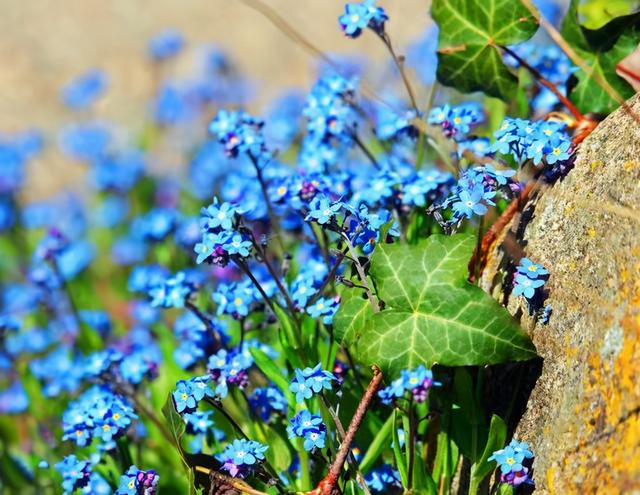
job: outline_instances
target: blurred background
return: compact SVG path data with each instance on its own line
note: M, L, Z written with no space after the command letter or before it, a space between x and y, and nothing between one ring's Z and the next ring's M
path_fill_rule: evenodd
M109 86L88 117L100 118L134 131L142 129L150 111L150 96L156 92L159 76L147 56L147 45L150 38L167 28L175 28L183 34L186 44L182 54L163 68L164 73L179 76L191 73L202 45L214 43L224 50L248 81L246 105L251 111L261 114L271 99L292 86L308 91L317 76L317 59L306 49L290 39L266 17L239 0L0 0L0 67L0 133L7 133L36 128L43 130L46 142L54 140L63 126L77 119L61 102L60 89L71 80L92 68L100 68L108 74ZM316 47L334 57L349 56L368 57L367 70L380 71L390 60L384 47L376 37L368 34L352 41L342 34L337 19L344 9L344 0L268 0L264 2L309 40ZM66 160L56 146L45 146L45 151L29 163L22 200L44 199L64 189L80 189L80 178L85 172L84 166ZM384 1L384 6L391 19L386 29L401 53L424 33L431 23L428 0ZM181 166L183 158L167 159L167 153L163 153L164 166ZM201 122L197 128L205 130Z

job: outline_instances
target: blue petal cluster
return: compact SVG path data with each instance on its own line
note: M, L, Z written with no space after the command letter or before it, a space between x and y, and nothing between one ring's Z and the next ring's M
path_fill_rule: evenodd
M527 443L518 441L514 438L506 447L495 452L487 459L497 463L501 473L501 482L506 483L512 486L518 486L524 483L531 484L534 482L529 475L529 468L524 465L525 460L531 460L534 456Z
M325 447L326 436L327 432L326 427L322 419L319 415L312 415L309 411L305 410L297 414L290 420L290 424L287 428L287 432L290 439L299 438L303 438L303 448L307 451L311 451L317 448L321 449Z
M222 469L228 472L230 476L244 478L253 472L257 464L265 459L264 453L268 450L269 447L258 442L244 439L235 440L224 448L223 452L215 456L222 464Z
M383 404L390 405L397 399L405 397L406 393L409 392L415 401L420 403L427 400L429 390L435 386L441 386L440 382L434 380L433 372L422 365L412 370L402 370L399 378L395 380L388 386L379 391L378 395Z

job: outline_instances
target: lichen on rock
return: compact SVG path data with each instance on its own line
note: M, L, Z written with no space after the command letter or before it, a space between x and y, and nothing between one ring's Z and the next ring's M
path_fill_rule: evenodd
M485 290L504 298L499 275L510 262L506 247L514 236L518 238L526 256L546 267L551 274L546 286L553 312L548 325L542 325L530 316L522 299L508 296L508 308L529 332L544 362L542 373L530 397L527 409L516 430L517 437L530 443L536 455L534 469L537 493L619 494L640 491L640 316L640 126L624 108L620 108L603 121L579 147L574 167L564 179L534 195L523 211L529 218L515 217L493 246L481 282ZM640 115L640 94L627 101L633 112Z

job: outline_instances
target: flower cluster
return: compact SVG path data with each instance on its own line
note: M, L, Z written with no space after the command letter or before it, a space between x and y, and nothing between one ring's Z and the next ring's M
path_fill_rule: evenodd
M453 214L452 223L458 223L465 218L470 220L474 215L481 216L486 214L489 206L494 206L496 194L501 192L508 197L520 191L520 186L511 179L515 174L515 170L510 169L498 170L489 164L484 166L469 168L464 171L448 198L439 205L440 209L450 207Z
M517 266L514 278L513 295L518 296L522 296L529 301L533 300L540 288L544 285L549 272L541 265L533 262L527 258L522 258L519 265Z
M572 151L571 138L563 131L565 123L546 121L533 121L515 118L505 118L501 126L494 134L496 141L492 144L490 149L494 152L506 155L510 155L520 164L529 159L536 165L540 165L543 160L550 165L570 159Z
M172 277L168 277L160 282L153 285L148 289L148 294L151 300L151 305L155 307L172 308L183 308L188 298L195 290L195 286L192 281L188 278L186 272L180 271Z
M70 402L62 418L63 440L69 440L80 446L90 445L95 438L99 441L99 447L105 450L114 448L116 439L124 434L137 416L129 403L124 397L114 393L105 386L93 386L87 390L75 400Z
M390 495L402 492L402 485L399 473L389 465L385 464L379 468L371 470L367 475L365 479L368 487L374 492L379 494Z
M375 0L364 0L360 3L347 3L345 7L345 13L339 17L339 22L345 35L352 38L357 38L361 34L363 29L369 28L379 35L384 35L384 23L389 19L384 9L375 5Z
M485 121L485 115L480 104L473 102L469 102L455 106L445 105L441 107L436 107L431 110L428 117L428 123L432 125L437 125L441 127L444 135L457 141L462 141L468 137L470 132Z
M410 392L413 400L419 403L427 400L429 390L434 386L439 386L442 384L434 380L433 372L421 365L413 370L402 370L400 378L396 379L388 386L377 393L382 402L387 405L391 404L398 399L405 397L406 392Z
M288 406L286 398L278 388L274 386L255 388L249 398L249 404L259 417L264 421L268 421L273 417L283 415L286 411Z
M197 454L202 451L204 442L212 435L216 443L225 439L225 434L223 431L213 427L214 423L211 418L213 411L198 411L191 413L186 413L182 416L185 423L186 433L194 436L189 441L190 449Z
M240 212L237 207L228 202L219 203L215 197L213 203L201 210L200 224L202 235L201 242L197 243L194 249L197 254L196 263L206 262L223 266L227 264L230 256L236 256L242 258L248 258L253 248L253 244L246 234L237 230Z
M223 452L215 456L217 460L222 463L222 469L228 472L230 476L244 478L254 472L258 464L265 459L264 453L268 450L269 447L253 440L237 439L230 443L224 448Z
M303 410L290 420L290 424L287 428L287 432L290 439L297 438L303 438L303 446L306 451L311 451L317 448L321 449L325 447L325 443L327 431L322 419L319 415L312 415L308 410Z
M222 349L208 359L208 371L211 378L216 385L215 392L217 396L223 398L228 394L228 385L234 385L242 389L246 387L248 383L248 370L253 365L254 361L248 349L254 342L246 342L242 348L237 348L229 351Z
M195 411L199 402L206 397L212 398L216 397L215 392L209 387L210 377L207 375L192 378L188 380L180 380L176 383L176 387L172 393L173 402L178 413L191 413Z
M566 94L566 83L569 77L576 69L571 63L571 61L559 47L554 45L539 45L532 43L522 43L522 44L511 47L512 51L536 70L546 79L555 84L561 93ZM550 112L558 103L558 99L556 95L546 87L540 85L540 91L536 94L531 103L536 112ZM514 67L519 67L520 63L509 54L505 54L505 62Z
M524 465L525 460L530 460L534 457L527 443L518 441L513 439L506 447L495 452L487 459L490 461L495 461L500 469L501 473L501 482L506 483L512 486L518 486L524 483L534 484L529 474L530 469Z
M305 399L309 399L315 394L321 393L324 390L331 390L332 386L331 381L335 380L335 376L329 371L322 370L322 364L318 363L314 368L294 369L295 376L291 383L289 388L291 392L295 394L296 402L301 404Z
M159 479L159 475L153 469L146 471L138 469L135 465L131 465L125 474L121 476L118 488L115 493L115 495L155 495L157 492L157 487Z
M242 153L259 163L269 158L264 139L262 129L264 122L260 119L241 111L230 111L220 110L216 116L209 125L209 130L211 134L218 138L219 142L223 145L228 156L235 157Z

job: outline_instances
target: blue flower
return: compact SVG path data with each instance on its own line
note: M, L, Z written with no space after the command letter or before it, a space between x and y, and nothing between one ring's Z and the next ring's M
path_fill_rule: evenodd
M104 71L97 69L92 69L78 77L66 85L62 90L62 99L65 105L72 109L83 109L88 107L103 94L108 84L108 79Z
M238 255L244 258L249 257L253 245L251 241L247 239L241 234L234 234L232 238L227 241L223 246L227 253L231 255Z
M153 470L144 471L139 469L133 464L120 479L119 485L115 495L136 495L140 494L149 495L155 495L157 491L157 486L159 479L159 475Z
M525 275L529 278L536 279L542 276L548 275L549 273L543 266L532 262L529 258L522 258L517 268L518 272Z
M214 231L220 228L224 230L231 230L237 213L239 213L238 209L235 206L228 202L218 203L217 196L209 207L201 209L201 227L210 231Z
M475 214L480 216L485 214L487 211L487 207L482 203L485 193L484 187L481 185L477 185L471 190L462 190L458 195L458 200L453 203L452 206L454 213L457 217L463 217L470 218Z
M197 401L193 395L192 389L188 382L181 380L176 383L176 389L172 393L172 395L176 409L178 413L194 411L197 405Z
M222 469L227 471L233 477L246 475L252 471L252 468L256 463L265 459L264 452L270 448L255 441L242 439L236 440L226 446L221 454L216 455L216 459L223 463Z
M335 298L319 298L315 303L307 308L307 313L314 318L323 317L323 323L328 325L332 323L332 320L339 307L339 300Z
M571 141L562 141L558 140L552 142L550 146L552 150L546 156L547 163L552 164L556 163L558 161L565 160L569 159L570 155L568 151L571 145Z
M290 439L300 437L304 439L303 446L306 451L311 451L316 448L325 448L326 431L326 427L323 422L321 417L317 415L313 415L307 410L303 410L290 420L290 424L287 428L288 435Z
M385 464L379 468L371 470L366 476L365 480L369 488L374 492L383 495L390 495L401 492L402 486L399 473L392 468L392 466Z
M513 295L518 296L522 295L527 299L533 298L538 288L544 285L545 281L541 279L532 279L527 276L520 273L515 274L514 282Z
M319 393L323 390L331 390L332 386L331 382L337 378L330 372L322 370L321 363L318 363L314 368L294 369L295 376L290 385L290 391L296 394L296 402L300 403L307 399L311 398L314 393Z
M355 38L361 34L362 30L366 28L369 22L366 8L363 5L350 3L345 5L345 13L339 17L339 21L345 34L350 37Z
M65 495L73 493L78 489L85 487L89 483L90 475L90 461L79 461L75 455L68 455L55 465L55 469L60 473L63 479L62 486Z
M181 271L177 273L174 277L167 278L159 284L153 286L148 289L148 294L151 299L151 305L157 307L172 308L170 307L180 308L184 307L186 299L196 290L193 283L187 279L186 273Z
M150 39L148 46L148 51L151 58L155 61L162 61L177 55L182 49L184 45L184 39L181 33L174 29L166 29Z
M315 220L318 224L323 225L331 221L340 210L342 207L342 202L336 202L332 204L326 196L322 195L316 195L309 205L310 209L305 219L307 221Z
M527 443L518 441L514 439L505 448L494 452L488 459L490 461L495 461L498 465L502 474L506 474L510 472L519 472L523 470L523 460L533 458L533 453L531 452Z

